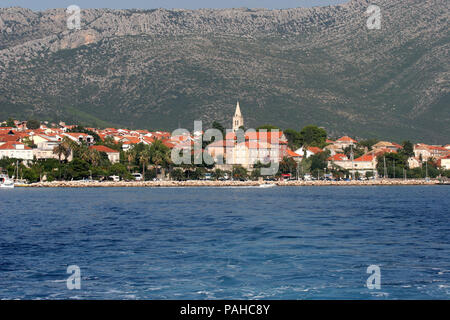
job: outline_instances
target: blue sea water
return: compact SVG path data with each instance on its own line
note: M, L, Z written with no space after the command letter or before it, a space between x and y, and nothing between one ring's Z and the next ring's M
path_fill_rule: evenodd
M0 299L450 299L450 190L448 186L379 187L290 187L268 188L126 188L74 189L28 189L0 190ZM81 271L81 290L69 290L66 285L68 265L78 265ZM368 265L379 265L381 272L381 289L370 290L366 286Z

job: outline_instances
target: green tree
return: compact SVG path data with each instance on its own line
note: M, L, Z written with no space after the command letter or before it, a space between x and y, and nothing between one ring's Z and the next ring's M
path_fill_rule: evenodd
M311 166L310 168L311 172L319 170L323 170L322 171L326 168L327 168L328 164L327 160L330 155L330 151L328 149L327 151L318 153L314 155L310 156Z
M259 168L254 168L252 171L250 176L251 180L255 181L259 180L259 179L261 176L261 169Z
M27 128L29 129L36 130L34 129L39 129L41 124L40 121L33 119L27 121Z
M386 153L383 155L378 156L377 161L377 171L380 176L384 177L384 164L386 159L386 170L388 178L403 178L403 169L407 169L407 157L399 153Z
M118 163L114 163L116 164L111 165L108 175L110 176L114 175L118 176L122 179L129 180L133 179L132 178L131 174L128 172L127 167L122 164Z
M216 180L223 179L225 177L225 173L224 171L220 169L215 169L212 175L212 177Z
M297 168L297 163L292 158L284 157L282 161L280 161L279 165L279 169L278 173L279 175L284 174L292 174L296 172Z
M239 165L235 166L233 166L233 168L232 175L233 179L238 180L245 180L248 178L248 174L247 170L243 167Z
M186 179L183 170L179 168L177 168L173 170L172 171L170 174L171 179L177 181L184 181Z
M11 127L15 128L16 126L14 122L14 119L10 117L6 122L5 127Z
M69 142L67 137L65 137L62 142L57 145L53 150L53 154L58 155L59 162L61 163L62 161L62 155L67 160L71 154L72 153L71 146Z
M415 156L414 155L414 145L409 141L404 141L403 143L403 147L400 151L400 153L404 154L407 158Z
M171 164L171 162L170 149L166 146L161 142L161 141L157 140L150 146L150 159L151 163L158 167L160 167L162 171L162 175L165 176L165 174L164 169L168 168Z
M291 129L287 129L283 132L286 137L288 141L288 145L292 150L296 150L301 147L302 143L302 137L300 133L295 130Z
M312 125L308 125L303 128L300 132L301 137L300 141L303 146L309 146L307 147L313 146L323 148L326 144L327 134L325 130L316 126Z
M222 124L217 121L214 121L212 124L212 128L215 129L216 129L222 132L222 136L225 138L226 131ZM213 140L212 142L214 142Z
M74 158L73 161L68 164L67 169L67 177L70 179L77 180L85 178L88 178L90 175L90 167L88 162L84 160L78 158Z
M139 159L139 161L142 166L142 174L145 181L145 172L147 167L148 167L150 159L150 150L146 149L141 152Z

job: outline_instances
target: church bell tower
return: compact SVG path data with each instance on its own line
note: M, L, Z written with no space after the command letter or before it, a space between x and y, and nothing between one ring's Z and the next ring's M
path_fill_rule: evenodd
M233 127L233 132L236 132L240 127L244 126L244 121L240 108L239 102L238 100L236 107L235 113L233 117L233 124L232 129Z

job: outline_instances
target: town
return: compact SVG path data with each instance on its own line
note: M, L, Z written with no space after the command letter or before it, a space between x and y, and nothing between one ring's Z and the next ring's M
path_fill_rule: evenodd
M316 180L345 181L384 179L436 179L447 180L450 176L450 145L431 145L406 141L400 143L370 139L358 141L348 136L330 138L324 129L310 124L299 131L288 129L283 131L275 126L265 125L253 130L245 130L244 119L238 101L232 121L232 130L227 130L218 122L212 123L212 128L221 133L224 138L206 141L203 130L176 134L170 132L108 128L90 128L61 122L57 124L32 120L24 121L9 119L0 123L0 167L4 177L11 177L15 182L26 183L61 181L166 181L207 180L264 181L295 180L312 181ZM173 155L186 151L192 161L180 163L173 161ZM276 170L268 174L263 170L276 163ZM200 155L200 161L193 160Z

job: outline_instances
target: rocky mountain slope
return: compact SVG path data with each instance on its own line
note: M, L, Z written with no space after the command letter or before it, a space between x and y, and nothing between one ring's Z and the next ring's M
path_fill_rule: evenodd
M267 123L298 129L307 124L313 123L324 127L333 134L348 134L359 137L423 140L432 143L449 143L450 130L448 1L442 0L381 0L377 1L353 0L339 6L280 10L246 9L199 10L119 10L95 9L82 11L81 30L67 30L66 21L68 16L63 8L37 12L21 8L0 8L0 119L10 116L55 120L78 121L88 125L113 125L157 129L191 128L195 119L203 119L207 124L217 120L230 127L236 99L240 100L247 128ZM382 30L368 30L366 10L371 3L381 7Z

